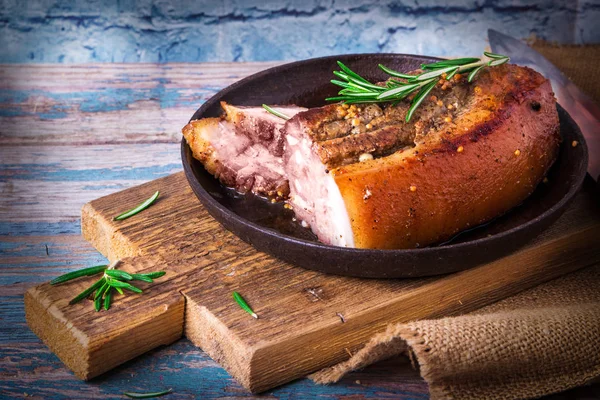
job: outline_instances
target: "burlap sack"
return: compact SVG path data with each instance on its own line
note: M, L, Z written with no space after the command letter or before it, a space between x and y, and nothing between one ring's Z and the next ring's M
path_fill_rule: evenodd
M467 315L436 320L427 320L389 326L386 332L374 336L367 345L347 361L312 375L311 379L318 383L333 383L347 373L391 356L408 353L419 366L421 375L429 385L431 397L435 399L509 399L532 398L569 389L600 377L600 266L594 266L547 283ZM537 42L534 47L545 55L596 100L600 100L600 74L590 73L590 68L600 70L600 46L574 47L558 47Z

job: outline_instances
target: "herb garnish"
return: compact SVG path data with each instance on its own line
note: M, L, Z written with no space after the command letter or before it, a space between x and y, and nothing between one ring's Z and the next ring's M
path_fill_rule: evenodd
M160 192L156 191L151 197L139 205L132 209L122 213L117 216L112 219L114 220L123 220L128 218L142 211L147 208L154 203L159 196Z
M415 110L436 84L441 76L448 81L459 72L469 73L467 80L471 82L483 68L501 65L509 61L509 57L484 51L482 58L464 58L440 61L434 63L421 65L422 73L417 75L411 75L398 72L379 64L379 68L392 77L403 79L403 81L395 79L389 79L384 86L375 85L351 70L345 65L339 61L337 63L341 70L332 72L344 81L334 79L330 82L342 88L336 96L325 99L329 101L341 101L347 104L390 102L396 103L406 98L414 92L418 91L412 102L406 116L406 122L409 122Z
M248 313L253 317L258 320L258 316L247 303L245 300L239 293L234 291L233 293L233 297L234 299L241 308Z
M285 114L282 113L277 111L271 107L265 104L262 104L262 107L268 112L274 115L283 119L288 120L291 118Z
M145 393L125 392L124 395L131 398L140 399L159 397L168 394L172 392L172 388L167 390L159 392Z
M126 281L138 280L151 283L155 279L161 277L167 273L163 271L146 273L142 274L130 274L126 272L114 269L119 264L118 260L109 266L105 265L90 267L68 273L60 276L54 279L49 284L56 285L81 277L95 275L103 272L103 277L78 295L69 302L70 305L77 303L95 292L94 297L94 306L96 311L100 311L103 306L105 310L109 309L112 301L113 289L124 295L123 288L136 293L142 293L142 290Z

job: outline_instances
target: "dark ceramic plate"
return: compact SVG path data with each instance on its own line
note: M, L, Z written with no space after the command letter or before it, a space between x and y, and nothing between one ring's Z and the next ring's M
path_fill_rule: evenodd
M587 161L587 149L579 128L565 111L558 106L563 141L558 159L548 174L549 183L540 185L526 201L508 213L485 225L460 234L448 242L420 249L388 250L353 249L325 245L317 241L313 234L292 221L293 213L279 204L273 204L255 195L241 195L224 187L208 173L198 161L194 159L186 142L182 140L182 159L186 176L194 192L211 215L225 227L256 248L297 266L328 273L351 276L377 278L419 277L448 273L467 269L505 255L517 249L539 234L560 216L581 186L586 173ZM401 71L411 71L424 62L433 62L433 58L395 54L362 54L319 58L282 65L250 76L220 91L197 110L192 119L217 116L221 114L219 101L224 100L234 105L294 104L306 107L322 106L323 99L336 93L336 87L329 82L338 59L374 82L387 78L377 67L378 62ZM573 148L570 143L576 139L581 145Z

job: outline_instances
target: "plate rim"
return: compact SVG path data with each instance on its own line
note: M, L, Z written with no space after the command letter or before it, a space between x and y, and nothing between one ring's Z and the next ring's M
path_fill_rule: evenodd
M372 249L356 248L328 245L320 242L307 240L288 235L250 221L230 210L215 199L196 178L188 154L192 153L184 137L181 146L181 154L185 175L195 194L198 198L194 185L203 192L203 198L197 199L202 203L209 202L211 207L223 216L227 216L247 228L276 240L284 240L300 246L307 246L322 251L333 251L364 256L376 256L381 254L402 256L413 255L417 256L448 251L453 252L474 246L480 246L500 240L543 222L554 214L564 209L580 190L587 173L580 173L575 182L562 198L541 214L524 223L502 232L485 237L452 244L419 248L401 249ZM281 64L258 72L248 76L220 90L203 103L194 113L189 122L196 119L198 115L203 113L217 101L247 82L275 72L281 72L287 69L318 61L335 60L342 58L367 57L373 57L394 58L405 57L434 60L441 59L436 57L399 53L354 53L313 58ZM556 103L558 111L563 112L573 127L583 151L581 163L587 168L589 155L587 145L579 127L573 119L563 107ZM207 211L212 214L211 210L207 206Z

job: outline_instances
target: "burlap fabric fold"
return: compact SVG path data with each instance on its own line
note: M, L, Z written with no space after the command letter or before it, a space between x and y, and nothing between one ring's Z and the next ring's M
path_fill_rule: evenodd
M373 337L363 348L347 361L314 374L310 377L317 383L334 383L347 373L395 355L407 353L419 368L422 376L428 384L432 399L509 399L532 398L573 388L600 377L600 266L593 266L549 282L477 311L463 316L392 325L384 332ZM558 47L537 42L534 47L545 55L568 75L576 84L585 82L582 88L599 102L600 90L600 75L589 73L589 68L600 69L600 46L574 47Z

